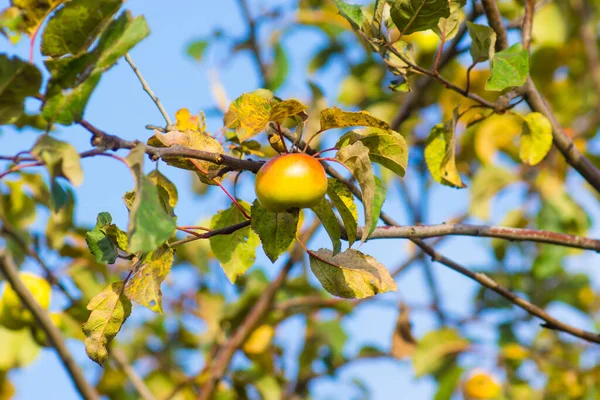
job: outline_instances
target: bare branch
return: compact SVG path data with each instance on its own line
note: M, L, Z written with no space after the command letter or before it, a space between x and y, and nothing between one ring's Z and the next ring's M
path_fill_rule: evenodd
M89 384L80 368L75 362L65 343L64 339L57 327L53 324L47 311L40 306L18 276L18 269L10 258L6 255L0 253L0 269L13 289L17 294L24 305L33 315L37 323L46 334L49 340L56 351L74 384L82 397L87 400L95 400L99 398L94 388Z
M171 120L166 110L158 98L154 93L146 81L143 77L139 69L134 63L128 53L124 55L127 62L130 66L138 78L144 90L149 96L155 104L159 110L166 122L167 126L171 126L172 124Z
M501 14L500 13L495 0L481 0L484 12L488 20L490 26L495 32L497 36L496 45L496 50L502 50L508 47L508 42L506 30L503 23Z
M155 398L148 387L132 366L127 360L125 354L119 349L112 349L111 352L112 359L115 361L118 366L127 376L139 394L141 399L146 400L155 400Z
M531 45L533 20L535 9L535 0L526 0L524 17L523 18L521 30L522 32L523 47L529 51Z

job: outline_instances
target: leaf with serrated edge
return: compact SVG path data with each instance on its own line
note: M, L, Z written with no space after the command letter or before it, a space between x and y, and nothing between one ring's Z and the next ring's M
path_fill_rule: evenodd
M397 286L387 269L372 257L353 249L348 249L334 256L329 249L321 249L310 256L310 268L326 290L333 295L345 298L358 299L372 296L381 293L397 290Z
M542 161L551 149L553 140L551 122L542 114L537 112L533 112L525 116L520 138L519 149L520 160L530 165L535 165Z
M408 35L415 32L431 29L437 26L441 18L448 18L450 15L450 10L448 0L392 0L390 14L392 20L402 35Z
M298 224L298 212L290 213L286 212L278 213L269 212L261 206L257 199L255 200L251 209L251 225L252 229L260 238L265 253L272 262L275 262L280 255L286 251L295 238Z
M485 89L489 91L501 91L507 88L522 86L526 82L529 71L529 52L523 48L522 43L517 43L512 46L502 51L495 54L491 62L491 74L485 85Z
M148 177L143 174L143 163L145 155L145 151L144 146L140 144L131 151L127 158L127 162L131 169L136 182L135 197L132 207L130 211L128 232L129 244L129 251L133 253L153 251L165 242L175 230L175 220L162 208L157 188Z
M365 228L362 233L361 242L366 240L373 225L373 207L376 191L376 185L375 178L369 156L368 148L358 141L351 145L340 148L335 157L349 169L358 182L361 189L365 216Z
M317 216L323 225L329 236L332 242L333 248L333 254L339 253L341 249L341 230L336 216L329 202L323 197L319 203L311 208L311 209Z
M138 303L146 307L155 312L162 314L162 297L161 284L169 273L173 262L173 249L165 245L148 254L134 270L125 288L125 294L129 299Z
M123 295L123 282L116 282L111 284L89 302L86 308L92 312L87 321L82 327L86 337L85 342L85 349L88 357L102 366L108 357L108 352L107 345L117 334L125 321L129 316L131 312L131 302L127 297Z
M377 128L385 130L390 130L391 128L389 124L373 116L366 111L352 112L344 111L336 107L323 109L320 114L320 130L322 131L336 128L358 126L365 126Z
M238 230L228 235L219 235L213 236L209 239L212 250L215 256L219 261L227 277L232 283L249 268L253 265L255 258L256 248L260 243L260 239L256 233L248 226ZM228 209L221 211L213 216L211 223L211 229L219 229L246 221L246 219L238 208L232 204ZM238 202L248 211L250 207L248 203L242 201Z
M347 187L341 182L333 178L328 178L328 185L327 194L340 214L345 228L350 247L354 243L357 237L358 216L353 196Z

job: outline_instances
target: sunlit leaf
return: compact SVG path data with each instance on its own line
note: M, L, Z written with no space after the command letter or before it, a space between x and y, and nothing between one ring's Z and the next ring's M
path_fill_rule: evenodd
M336 157L339 161L346 165L358 182L361 189L365 216L365 226L362 233L361 242L366 240L373 226L374 204L376 193L376 182L371 163L369 159L369 150L359 140L351 145L346 146L342 148L337 152Z
M271 101L260 95L255 93L244 93L231 104L224 117L224 123L226 127L235 129L238 137L240 141L244 141L253 137L265 129L270 119L271 109L272 108Z
M529 52L523 48L522 43L517 43L502 51L495 54L491 62L491 75L485 85L485 89L491 91L501 91L509 87L522 86L525 82L529 73Z
M334 256L329 249L321 249L310 256L310 268L326 290L333 295L345 298L363 298L390 291L397 291L397 286L386 268L372 257L353 249L348 249Z
M321 111L320 120L320 131L336 128L358 126L365 126L383 129L384 130L391 130L389 124L379 119L374 117L365 111L353 112L344 111L336 107L328 108Z
M340 252L341 248L341 230L336 216L329 202L324 197L319 203L311 208L311 209L317 216L323 225L329 236L332 242L334 255Z
M238 230L231 234L227 235L219 235L213 236L209 239L212 250L228 278L232 283L249 268L253 265L255 258L256 248L260 243L260 238L249 226ZM221 211L213 216L211 223L211 229L220 229L246 221L246 219L239 209L233 204L227 209ZM244 207L246 211L250 211L250 205L242 201L239 203Z
M286 251L295 238L298 224L298 212L290 213L286 212L278 213L269 212L261 206L257 199L255 200L251 209L251 225L252 229L260 238L265 253L272 262L275 262L280 255Z
M292 99L293 100L287 100L274 104L270 112L269 120L273 121L282 122L287 118L293 116L297 115L307 109L307 106L296 100Z
M124 293L130 299L146 307L155 312L162 313L162 297L161 284L169 273L173 262L174 253L172 248L165 245L146 255L134 269L132 274L125 287Z
M24 113L24 102L26 97L33 96L37 94L41 84L42 78L40 71L32 64L27 63L17 57L10 58L5 54L0 54L0 124L5 124L18 117Z
M542 161L551 148L553 139L552 132L552 127L550 121L542 114L537 112L533 112L525 116L519 144L519 154L522 161L530 165L535 165Z
M187 108L182 108L177 111L175 115L176 119L175 125L178 131L183 131L190 130L194 131L198 131L199 125L199 119L198 115L192 116Z
M144 145L137 145L130 153L126 159L134 175L136 183L135 196L130 212L128 233L129 243L129 251L133 253L142 252L148 252L156 249L168 239L175 230L175 222L173 217L166 213L162 206L157 187L152 182L148 177L143 174L143 165L145 154Z
M449 121L448 123L435 125L432 129L428 137L424 151L426 163L431 174L435 181L451 187L462 188L466 187L463 183L456 167L455 158L456 145L455 140L455 121Z
M41 348L33 339L28 329L10 330L0 326L0 371L8 371L15 368L22 368L27 366L33 362L37 357Z
M354 30L360 30L363 26L367 20L360 6L358 5L349 4L342 0L334 0L334 3L338 9L339 13L350 22Z
M467 0L450 0L449 5L449 9L450 15L446 18L441 18L438 23L433 29L436 34L442 38L447 41L451 39L455 36L458 31L459 26L460 22L460 17L461 9L465 4Z
M247 354L254 355L264 353L268 348L274 336L275 332L273 326L267 324L263 324L254 329L242 346L242 350Z
M55 9L66 1L60 0L45 0L41 1L37 0L11 0L11 5L21 11L22 16L19 27L21 30L31 37L35 33L46 18Z
M42 36L41 51L44 56L59 57L69 54L75 55L87 50L99 34L108 24L114 15L122 5L122 0L70 0L49 19Z
M442 366L447 358L458 354L468 349L470 343L455 330L450 328L446 328L436 331L431 331L424 335L418 342L416 350L413 357L413 366L416 376L419 377L429 373L434 373Z
M125 321L129 316L131 312L131 302L123 293L123 282L116 282L111 284L89 302L87 309L91 311L89 318L83 326L83 331L86 336L85 343L86 354L94 361L101 365L105 362L108 357L108 352L107 345L117 334Z
M75 186L79 186L83 180L83 172L81 167L79 154L73 145L56 139L47 134L41 136L34 145L31 151L35 156L44 162L52 178L61 177L65 177Z
M354 243L357 237L358 216L353 196L347 187L341 182L332 178L328 178L328 186L327 193L341 217L345 228L348 240L350 246Z
M441 18L448 18L450 15L450 10L448 0L390 0L391 8L390 14L394 23L402 35L408 35L414 32L427 30L436 27Z

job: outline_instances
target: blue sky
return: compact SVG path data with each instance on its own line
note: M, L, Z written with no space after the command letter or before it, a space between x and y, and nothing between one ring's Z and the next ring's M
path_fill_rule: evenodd
M230 56L221 45L210 50L205 63L200 64L185 55L186 44L196 38L206 37L217 27L234 36L244 35L245 29L236 1L152 1L130 0L124 5L135 14L144 14L153 33L131 52L131 56L170 114L185 106L194 112L215 107L209 84L209 71L216 70L230 100L242 93L258 88L256 72L247 52ZM164 124L161 116L123 59L103 77L86 110L85 118L98 127L127 139L146 140L152 133L144 129L145 124ZM350 338L345 349L346 354L354 354L362 344L373 343L388 348L397 313L393 304L402 299L411 304L425 304L430 302L420 266L416 264L398 280L398 293L386 294L370 304L361 306L353 317L345 319L344 326ZM428 379L414 380L409 362L370 361L343 368L336 380L322 380L313 388L316 399L350 398L352 393L339 382L350 382L353 376L365 380L375 399L386 399L391 394L403 393L408 399L432 398L434 386ZM76 218L79 223L93 224L98 212L109 211L119 226L127 227L127 214L120 197L134 186L131 175L120 162L104 158L83 160L85 181L76 191L78 205ZM44 350L32 365L11 374L17 389L17 399L30 400L41 398L52 391L52 398L71 399L79 398L52 350ZM284 44L291 56L291 77L276 94L283 98L307 99L308 94L306 67L309 57L324 39L311 29L299 29L286 36ZM190 174L165 166L160 169L178 186L180 198L176 211L180 225L193 225L213 215L227 201L223 193L213 190L207 199L192 195ZM435 263L432 267L440 285L442 298L448 312L461 315L472 309L471 298L476 286L465 278ZM429 223L440 223L463 212L468 205L468 193L437 185L430 193ZM486 239L456 238L439 247L443 253L469 267L480 268L490 265L491 255L481 245ZM373 255L392 270L410 254L411 248L406 240L367 242L360 250ZM3 130L0 136L0 154L11 154L30 147L38 133ZM329 105L334 105L342 72L341 67L334 64L311 78L324 88ZM78 126L57 128L57 137L72 143L82 150L89 149L89 134ZM301 327L301 321L293 318L280 329L276 339L294 351L300 350L294 335ZM408 222L396 190L390 190L384 210L402 223ZM415 312L412 319L416 336L420 336L437 325L430 313ZM100 369L86 357L81 343L71 343L70 347L89 377L96 377ZM503 196L493 203L493 217L495 221L521 201L517 196ZM578 177L568 182L593 213L594 222L599 217L595 199L581 190L582 182ZM28 58L28 44L25 40L13 47L0 37L0 51ZM587 254L573 262L573 268L586 271L600 260L596 254ZM579 326L590 329L590 322L558 307L554 312ZM469 367L493 368L495 360L490 356L468 358ZM254 13L288 1L248 1ZM265 266L270 276L278 271L280 264L271 265L260 249L257 265ZM252 202L254 195L251 181L242 185L241 198ZM490 339L494 333L479 325L468 331L476 336ZM329 240L322 231L313 241L312 248L329 245ZM415 172L410 168L405 178L409 187L416 191ZM222 126L219 118L209 118L209 130L214 131ZM267 42L269 31L261 31L260 41ZM134 314L149 315L140 307L134 307ZM37 53L34 60L41 65L41 55ZM8 1L1 0L0 9L8 5ZM441 121L431 119L431 125Z

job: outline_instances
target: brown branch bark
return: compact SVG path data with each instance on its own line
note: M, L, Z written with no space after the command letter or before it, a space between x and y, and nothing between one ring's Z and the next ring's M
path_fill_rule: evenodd
M507 34L503 21L495 0L483 0L481 1L483 8L483 10L488 20L490 26L495 32L497 36L496 45L496 50L500 51L508 47L508 43Z
M173 247L190 242L201 239L207 239L214 236L221 235L225 235L230 234L238 230L250 225L251 221L249 220L226 227L209 231L204 233L200 234L191 235L186 238L176 241L169 243L170 246Z
M8 282L17 294L24 305L32 314L38 324L47 336L62 362L75 386L82 397L87 400L95 400L99 398L94 388L89 384L80 368L76 363L71 354L66 346L64 339L57 327L53 324L47 311L40 306L18 276L18 269L10 258L4 254L0 254L0 269L6 278Z
M533 18L535 10L535 0L526 0L525 9L521 30L522 32L523 47L528 50L530 49L532 34Z
M125 373L140 396L141 399L146 400L155 400L154 396L148 387L132 366L127 360L125 354L119 349L112 349L111 354L112 358L121 370Z

